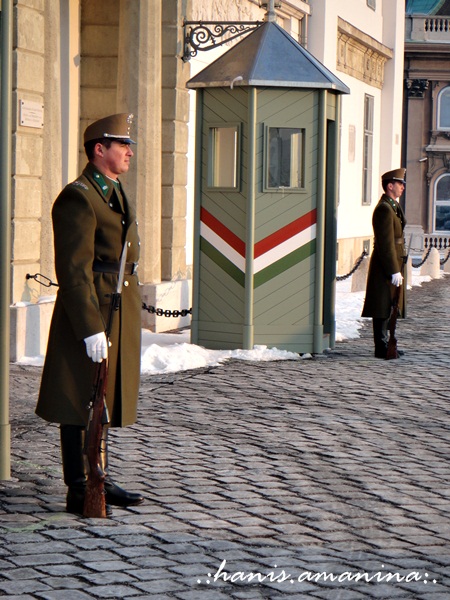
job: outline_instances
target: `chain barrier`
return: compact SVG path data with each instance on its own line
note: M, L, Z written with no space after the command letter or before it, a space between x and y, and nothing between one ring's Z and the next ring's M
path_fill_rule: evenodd
M155 308L154 306L149 306L143 302L142 305L142 310L146 310L151 314L156 314L157 316L172 317L186 317L187 315L192 314L192 308L188 309L175 310L171 310L159 308ZM59 285L51 280L51 279L40 273L35 273L34 275L26 274L26 280L32 279L41 285L48 288L52 286L59 287Z
M449 249L446 257L440 261L440 264L441 266L445 265L448 260L449 260L450 256L450 249Z
M192 307L188 309L172 310L152 307L143 302L142 305L142 310L145 310L151 314L156 314L157 316L172 317L185 317L190 314L192 314ZM33 279L42 286L49 288L52 286L58 287L58 284L53 282L50 278L40 273L35 273L34 275L26 274L26 280ZM345 275L335 277L337 281L342 281L350 277L360 266L364 258L368 256L367 250L363 250L362 254L360 255L351 271ZM430 246L424 258L419 263L412 263L412 268L419 268L426 262L434 246ZM442 267L450 258L450 249L449 249L446 257L439 262Z
M58 287L58 284L53 282L51 279L40 273L37 273L33 275L29 274L26 274L26 280L33 279L42 286L47 287L55 286Z
M433 246L430 246L426 254L422 260L418 263L412 263L412 267L415 268L421 267L426 261L428 258L433 248Z
M363 250L362 254L360 256L356 262L353 268L348 274L341 276L337 276L336 279L337 281L341 281L346 279L350 277L360 266L362 262L364 259L368 254L366 250Z
M192 308L188 309L176 310L170 310L166 309L166 310L160 308L156 308L152 306L149 306L142 302L142 309L147 311L151 314L156 314L157 316L172 317L184 317L192 313Z
M346 279L350 277L359 267L367 254L368 253L364 250L360 257L359 257L352 270L348 274L341 276L337 276L336 279L337 281L341 281ZM434 246L430 246L425 256L420 262L416 263L412 263L412 268L418 268L422 266L426 261L429 257L430 253ZM442 267L450 258L450 249L449 249L445 258L439 261Z

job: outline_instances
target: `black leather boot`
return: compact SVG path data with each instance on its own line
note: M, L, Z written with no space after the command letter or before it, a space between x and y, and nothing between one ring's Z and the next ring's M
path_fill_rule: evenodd
M387 333L388 323L389 319L373 318L373 333L375 349L375 357L378 358L386 359L387 355L388 337Z
M101 450L101 463L102 469L106 476L104 484L106 496L106 504L123 507L140 505L144 502L144 498L141 494L127 491L114 483L108 473L108 446L107 441L108 433L108 429L104 427Z
M62 461L64 481L68 488L66 499L66 511L75 514L83 515L84 509L84 503L87 475L86 465L83 451L85 431L84 427L71 425L60 425L60 432ZM106 503L106 515L111 517L112 513L111 507Z

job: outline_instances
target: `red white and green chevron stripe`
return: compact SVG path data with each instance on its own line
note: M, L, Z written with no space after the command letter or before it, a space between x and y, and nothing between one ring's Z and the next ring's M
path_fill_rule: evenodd
M256 243L254 247L254 289L263 284L315 253L316 229L317 213L314 209ZM202 206L200 218L200 248L210 259L242 286L245 286L245 270L246 244L228 228Z

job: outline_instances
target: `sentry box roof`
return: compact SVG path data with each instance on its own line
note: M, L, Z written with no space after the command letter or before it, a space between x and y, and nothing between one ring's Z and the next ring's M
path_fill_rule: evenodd
M274 22L268 21L262 25L187 82L187 87L192 89L212 87L247 86L281 87L318 89L326 89L346 94L350 93L349 88L305 49L292 38L287 32Z

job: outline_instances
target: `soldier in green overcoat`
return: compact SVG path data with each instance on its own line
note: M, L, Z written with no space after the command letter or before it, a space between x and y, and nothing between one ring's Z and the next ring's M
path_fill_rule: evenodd
M382 174L382 185L384 192L374 210L372 220L374 236L374 244L369 266L365 299L362 313L362 317L373 317L373 333L375 349L375 358L386 358L387 354L389 319L396 289L400 286L399 305L399 315L404 318L406 311L406 304L405 287L403 275L405 259L404 229L406 222L399 200L405 188L405 182L406 169L400 168Z
M139 241L135 211L124 191L117 176L127 172L132 155L130 129L133 115L122 113L93 122L85 131L84 142L88 163L80 176L61 191L52 208L56 273L59 286L53 314L36 413L45 420L60 424L64 481L68 487L66 506L68 512L82 513L87 474L83 450L85 430L88 420L88 406L92 391L96 363L108 358L108 380L106 400L111 427L121 427L134 423L136 419L140 371L141 337L141 299L136 271L139 254ZM139 494L125 491L113 482L107 473L105 483L107 511L110 515L110 505L128 506L142 503L143 497ZM111 294L116 291L120 259L125 243L127 247L127 260L120 307L114 315L108 346L105 331L109 311ZM105 430L102 452L103 468L107 469L107 439Z

